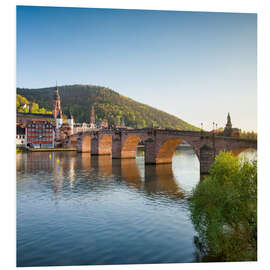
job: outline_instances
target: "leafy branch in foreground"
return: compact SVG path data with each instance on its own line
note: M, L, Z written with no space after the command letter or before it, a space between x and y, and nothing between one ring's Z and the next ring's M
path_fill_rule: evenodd
M209 176L199 183L193 191L190 202L191 216L195 228L198 233L198 237L195 237L195 244L199 249L202 256L201 261L253 261L257 260L257 161L251 162L233 156L231 152L221 152L216 158L210 170Z

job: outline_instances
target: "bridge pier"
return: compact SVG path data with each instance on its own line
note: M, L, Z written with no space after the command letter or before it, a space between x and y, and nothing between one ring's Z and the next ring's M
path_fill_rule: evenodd
M155 142L151 137L144 142L144 152L145 164L150 164L148 165L155 164L156 164L156 146Z
M91 152L91 137L89 136L85 136L81 138L78 138L77 141L76 148L77 152L81 153L84 152Z
M215 153L214 149L209 146L205 145L200 150L199 160L200 164L200 174L208 174L211 166L214 161L215 157Z
M94 137L91 139L91 155L99 155L99 150L98 152L99 148L99 142L98 138Z
M121 140L118 138L113 138L112 141L112 158L115 159L121 159Z
M98 154L101 155L111 155L112 153L112 137L107 135L103 135L101 138L99 135L98 140Z

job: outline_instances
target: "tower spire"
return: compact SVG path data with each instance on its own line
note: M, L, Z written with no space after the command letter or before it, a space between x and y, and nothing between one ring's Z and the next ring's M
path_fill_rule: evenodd
M95 124L95 111L94 106L92 106L91 113L90 123L93 124Z
M53 102L53 108L52 110L54 118L56 119L59 113L60 113L61 117L62 117L62 113L60 101L60 97L57 85L57 81L56 80L55 93L54 91Z
M228 113L227 118L227 122L226 127L228 128L232 128L231 117L230 118L230 113Z

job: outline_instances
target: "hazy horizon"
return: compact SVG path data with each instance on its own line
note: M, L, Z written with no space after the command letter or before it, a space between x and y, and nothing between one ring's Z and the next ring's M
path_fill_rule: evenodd
M203 123L205 129L211 129L213 120L220 127L224 127L228 111L230 112L233 126L246 130L257 130L257 14L231 13L167 11L103 9L17 6L17 88L43 88L55 86L56 80L58 85L71 85L75 84L104 86L135 100L176 116L189 123L198 127Z

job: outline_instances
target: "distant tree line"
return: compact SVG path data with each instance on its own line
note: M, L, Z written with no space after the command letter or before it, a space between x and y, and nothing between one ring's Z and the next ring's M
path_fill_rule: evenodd
M257 133L253 131L249 132L245 131L241 131L240 133L240 137L242 138L257 139Z

